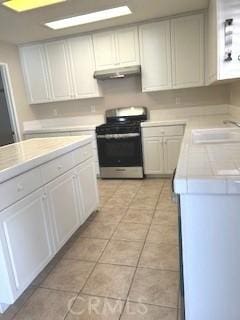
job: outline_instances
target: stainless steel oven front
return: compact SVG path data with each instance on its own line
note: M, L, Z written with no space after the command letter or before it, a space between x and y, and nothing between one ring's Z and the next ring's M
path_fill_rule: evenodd
M140 131L135 133L109 134L98 134L97 137L98 152L100 168L100 176L103 178L143 178L143 161L142 152L141 135Z

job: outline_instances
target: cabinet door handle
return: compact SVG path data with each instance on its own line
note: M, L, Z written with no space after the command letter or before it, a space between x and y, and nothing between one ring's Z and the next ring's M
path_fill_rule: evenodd
M58 165L57 168L59 171L62 170L63 166L62 165Z
M238 61L240 61L240 55L238 55Z

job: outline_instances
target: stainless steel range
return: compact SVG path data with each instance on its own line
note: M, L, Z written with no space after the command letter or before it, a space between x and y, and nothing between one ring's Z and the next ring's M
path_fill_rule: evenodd
M107 110L106 113L106 124L97 127L96 129L98 152L100 168L100 176L103 178L144 178L143 167L142 142L141 141L141 122L147 120L147 109L144 107L129 107L127 108L122 108Z

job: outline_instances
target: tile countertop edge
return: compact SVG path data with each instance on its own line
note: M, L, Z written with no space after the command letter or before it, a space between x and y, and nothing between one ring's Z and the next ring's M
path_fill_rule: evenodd
M95 125L85 125L69 127L68 126L64 127L51 127L47 128L47 127L35 129L26 129L23 131L23 135L32 134L45 133L64 132L68 132L87 131L95 131L96 127L102 124L97 124Z
M187 125L188 120L186 119L171 119L169 120L157 120L155 121L149 120L141 123L141 127L143 128L152 127L160 126L183 125Z
M62 146L55 149L39 156L34 157L28 160L22 162L0 171L0 183L2 183L32 169L52 160L60 156L70 152L89 143L93 140L92 136L85 135L80 137L69 137L69 142ZM25 140L27 141L34 140L35 143L39 140L53 139L51 138L39 138L35 139ZM2 152L5 147L1 147L0 152ZM23 141L18 144L24 143ZM61 139L62 137L57 138ZM7 147L12 146L8 145Z

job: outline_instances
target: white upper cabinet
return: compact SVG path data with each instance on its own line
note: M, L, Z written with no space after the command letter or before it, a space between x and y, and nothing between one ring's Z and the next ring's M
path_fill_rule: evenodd
M117 66L123 67L135 65L139 64L139 53L138 36L138 32L137 27L131 27L112 31L108 31L94 34L93 37L94 49L96 64L96 70L101 70L113 68Z
M73 95L70 79L70 74L69 65L65 41L56 41L45 44L45 45L48 68L50 83L53 99L55 101L72 99Z
M208 18L208 51L207 55L208 59L207 68L207 81L209 84L219 80L223 80L240 78L240 2L235 0L211 0L209 5ZM225 24L226 20L232 20L232 25L225 30Z
M180 88L201 86L204 85L204 14L199 14L190 16L182 17L171 20L172 51L173 88Z
M49 85L45 57L44 46L40 44L35 45L20 47L20 53L22 65L24 76L26 90L28 98L30 104L34 103L38 103L49 102L50 98Z
M98 70L110 68L115 65L116 61L116 55L115 40L114 33L111 31L106 31L108 32L98 33L93 35L94 50L96 65L96 69Z
M163 21L142 25L139 29L140 47L140 51L142 74L142 92L153 91L157 91L162 90L171 89L172 85L171 72L171 56L170 33L170 21Z
M100 97L100 92L97 81L93 77L95 69L95 64L93 48L92 37L90 36L85 36L81 37L74 38L67 40L69 51L71 72L74 90L74 96L77 98Z

